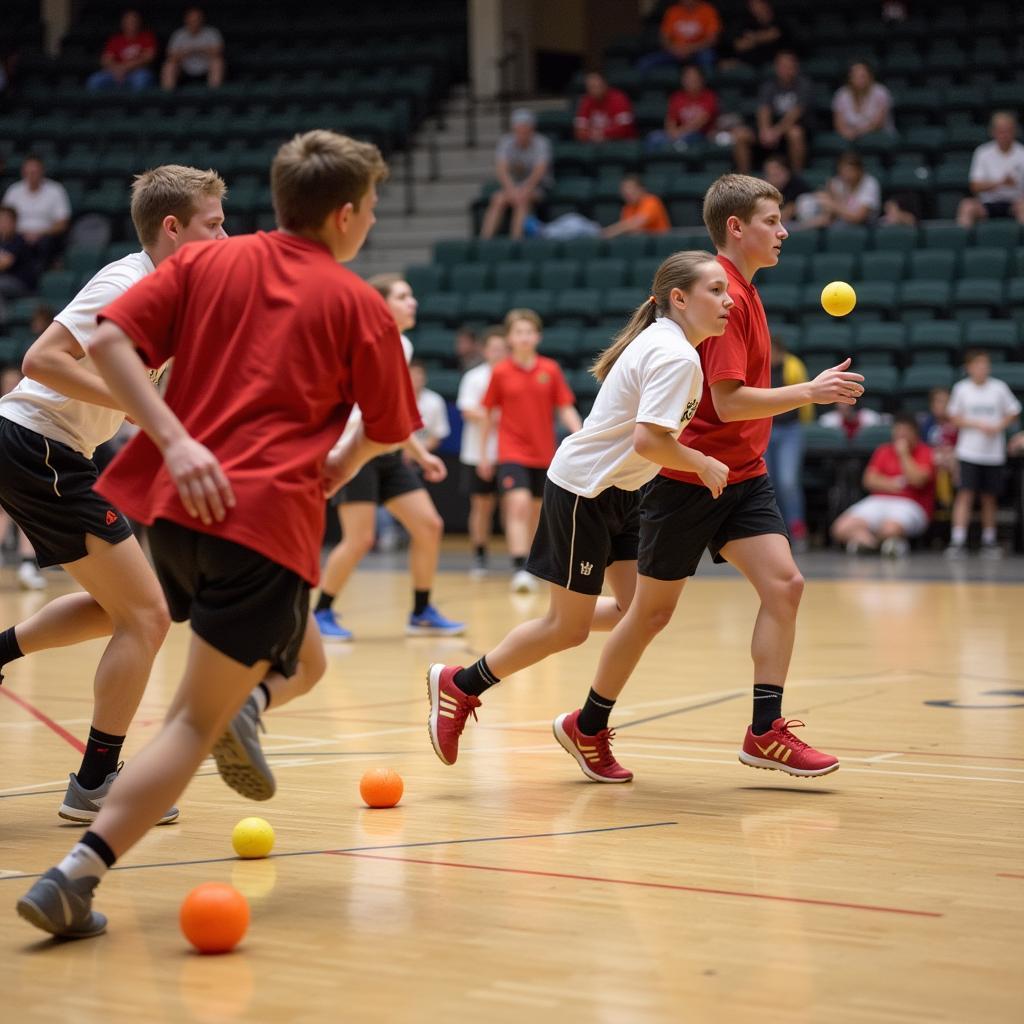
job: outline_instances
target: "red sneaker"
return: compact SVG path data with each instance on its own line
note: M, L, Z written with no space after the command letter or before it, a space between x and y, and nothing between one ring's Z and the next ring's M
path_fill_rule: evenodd
M632 781L634 774L617 762L611 752L611 743L614 733L609 729L602 730L595 736L588 736L579 731L577 724L580 708L573 712L560 715L553 721L553 734L560 744L577 762L585 775L593 781L605 783L623 783Z
M428 727L433 746L438 757L447 765L453 765L457 760L459 739L470 714L476 719L475 709L482 704L477 697L463 693L453 682L454 676L461 670L461 666L447 666L440 664L431 664L428 671L427 680L430 708Z
M789 728L804 726L804 722L797 720L786 720L780 717L774 721L770 730L760 735L754 734L749 726L738 759L750 767L778 770L800 777L814 777L828 774L840 768L838 759L815 749L793 735Z

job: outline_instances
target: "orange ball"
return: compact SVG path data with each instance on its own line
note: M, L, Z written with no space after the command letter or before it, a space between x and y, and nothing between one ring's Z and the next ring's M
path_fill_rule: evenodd
M181 930L190 943L201 953L223 953L232 950L243 937L249 925L250 913L248 902L238 890L224 883L208 882L198 886L187 895L181 906L179 918Z
M392 769L375 768L367 771L362 777L360 784L360 794L365 803L372 808L389 808L395 806L402 797L404 786L401 776Z

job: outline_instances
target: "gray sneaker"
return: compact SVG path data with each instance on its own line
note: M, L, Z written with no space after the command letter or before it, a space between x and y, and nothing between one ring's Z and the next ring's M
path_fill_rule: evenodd
M98 877L87 877L71 882L58 868L51 868L33 884L29 891L17 901L17 912L21 917L36 927L55 936L66 938L86 938L101 934L106 929L107 917L91 909L94 888L98 883Z
M123 761L115 771L110 773L100 787L92 790L86 790L79 784L75 773L69 774L69 785L58 813L61 818L75 823L88 824L94 821L118 774L123 766ZM173 822L179 817L179 809L173 805L156 824L163 825Z
M276 791L276 782L260 746L259 731L263 728L259 711L254 698L250 696L215 745L212 752L220 775L227 785L248 799L262 801L270 799Z

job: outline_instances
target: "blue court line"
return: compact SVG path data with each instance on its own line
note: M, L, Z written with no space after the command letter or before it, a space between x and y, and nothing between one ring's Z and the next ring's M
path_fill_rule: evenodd
M614 726L615 731L617 731L661 719L701 709L737 699L745 695L746 691L737 691L737 692L723 697L715 698L696 704L661 713Z
M660 822L549 833L484 837L465 839L425 841L410 843L344 848L298 851L268 855L267 859L366 852L496 842L584 835L679 825L677 821ZM124 866L116 866L110 870L115 872L221 863L241 862L242 858L233 856ZM0 876L0 882L41 877L42 872Z

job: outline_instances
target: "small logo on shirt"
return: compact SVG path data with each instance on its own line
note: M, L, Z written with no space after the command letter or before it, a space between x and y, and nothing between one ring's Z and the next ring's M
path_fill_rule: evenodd
M544 384L548 383L551 379L550 374L546 371L542 371L538 374L537 379L539 383Z
M688 404L685 409L681 419L681 423L686 423L693 419L699 403L699 399L692 399Z
M584 561L580 563L580 574L584 576L590 576L593 568L593 563Z
M107 525L109 526L115 523L118 518L117 514L112 509L108 509L105 516L105 520Z

